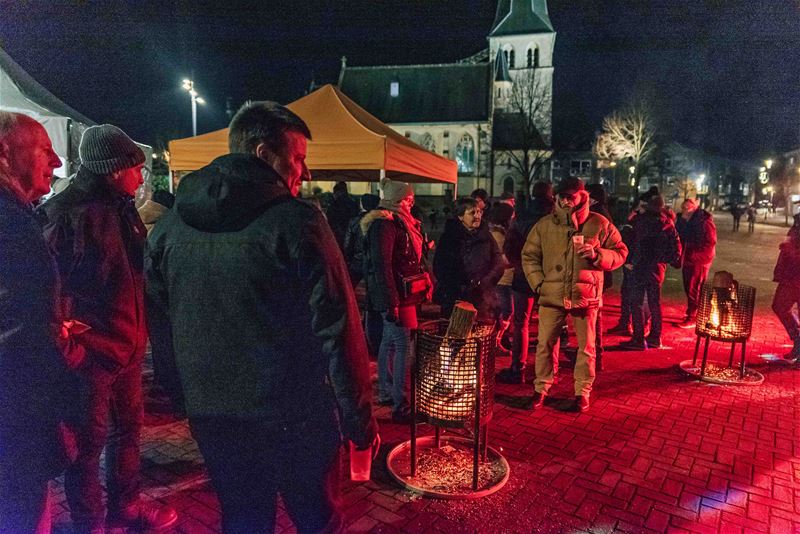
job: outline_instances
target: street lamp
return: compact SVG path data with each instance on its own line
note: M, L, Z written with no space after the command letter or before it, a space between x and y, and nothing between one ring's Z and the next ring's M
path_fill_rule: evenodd
M192 126L193 136L197 136L197 103L203 105L207 102L194 90L194 82L189 79L184 79L182 87L190 94L191 98Z

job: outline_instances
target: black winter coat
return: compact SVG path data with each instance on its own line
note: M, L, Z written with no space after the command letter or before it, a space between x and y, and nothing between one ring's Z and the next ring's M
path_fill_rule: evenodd
M133 199L112 189L104 177L96 175L81 167L67 189L45 202L38 210L46 219L44 233L57 262L63 286L64 310L66 319L75 319L90 326L90 330L80 335L77 340L85 350L89 359L112 371L143 361L147 340L144 301L143 255L146 230L134 206Z
M424 272L422 265L417 257L407 230L401 220L389 211L380 209L369 211L361 220L360 227L365 240L364 270L368 296L372 309L379 311L386 311L394 308L416 304L416 302L403 297L401 290L403 278L420 274Z
M434 257L433 267L436 283L434 294L434 301L441 305L444 311L452 308L456 300L464 300L472 303L478 310L480 316L486 316L493 305L494 288L507 266L496 242L489 231L488 225L484 223L476 230L470 232L456 217L447 220Z
M521 262L521 252L530 231L539 220L553 212L554 200L547 198L533 198L526 208L519 211L510 228L505 243L504 252L514 271L514 277L512 283L513 290L533 297L533 292L524 275Z
M359 214L359 205L347 193L340 196L334 196L326 212L327 219L339 246L343 251L346 232L351 219Z
M363 276L364 270L364 236L361 231L360 224L362 219L369 212L365 212L357 216L351 218L348 224L344 239L343 253L352 279Z
M13 454L22 446L27 450L26 461L39 466L33 468L41 475L56 476L61 466L58 461L63 459L57 432L57 423L66 415L64 411L75 403L77 393L55 341L59 319L57 307L59 286L55 262L49 253L33 210L0 188L0 465L5 465L4 454ZM26 466L16 465L21 477L28 472Z
M303 421L332 421L337 400L342 431L359 446L367 446L377 432L371 410L371 395L366 344L344 259L322 212L309 202L292 198L273 169L257 157L233 153L216 159L210 164L184 178L177 192L175 206L160 220L149 237L146 256L148 289L151 311L171 320L174 352L168 356L175 359L164 366L177 368L188 417L216 416L259 420L283 426Z
M626 262L633 265L632 273L634 281L644 283L650 281L663 282L667 264L677 264L681 256L681 243L672 220L663 212L648 211L633 218L632 223L632 236L630 252Z

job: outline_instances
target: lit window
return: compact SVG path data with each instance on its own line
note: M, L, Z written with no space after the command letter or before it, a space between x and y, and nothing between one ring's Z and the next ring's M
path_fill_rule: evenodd
M399 96L399 82L391 82L390 85L390 95L391 97L395 97Z
M475 169L475 152L474 141L470 135L465 133L461 138L456 148L456 160L458 168L458 172L463 173L472 173Z

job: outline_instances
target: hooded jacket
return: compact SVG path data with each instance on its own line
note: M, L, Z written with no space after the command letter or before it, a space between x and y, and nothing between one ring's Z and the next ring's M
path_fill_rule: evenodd
M711 214L705 210L698 208L688 220L678 216L675 224L683 245L683 264L689 264L700 265L711 264L715 256L715 246L717 239L716 227Z
M177 369L188 417L217 416L259 420L278 425L332 418L337 403L343 433L360 447L371 443L377 430L372 415L367 350L357 308L344 260L322 212L313 204L291 197L276 172L262 160L247 154L230 154L183 178L174 205L148 237L146 264L150 310L171 320L172 348L164 367Z
M433 268L436 281L434 300L446 309L451 308L457 300L465 300L474 304L481 314L487 313L492 304L493 290L507 266L497 245L488 228L488 224L482 223L478 229L470 231L455 217L447 220L434 257Z
M45 217L44 235L57 262L63 286L62 291L65 318L78 320L91 328L75 338L86 351L87 358L111 371L143 361L147 338L144 302L143 253L146 231L134 206L132 197L115 191L104 178L81 167L67 189L45 202L37 211Z
M522 267L529 285L539 296L539 305L570 309L596 307L601 304L603 285L603 271L613 270L621 266L627 257L628 251L615 227L603 216L589 211L588 195L584 195L581 203L568 211L556 203L554 213L541 219L529 233L522 251ZM591 263L576 254L572 239L573 235L582 235L586 244L595 244L598 257Z
M679 237L671 218L665 211L653 211L648 209L644 213L639 215L632 220L632 236L630 252L626 262L633 265L632 273L635 280L642 283L652 281L659 284L663 282L667 264L677 264L680 260L682 250Z
M424 272L422 265L416 254L407 231L401 219L388 210L376 209L365 214L360 220L360 230L365 239L364 252L364 268L367 290L367 295L373 310L384 311L395 308L415 304L410 300L403 297L400 290L403 278L420 274Z
M800 285L800 228L796 225L789 230L786 240L780 244L780 250L777 262L774 271L773 281L785 284Z

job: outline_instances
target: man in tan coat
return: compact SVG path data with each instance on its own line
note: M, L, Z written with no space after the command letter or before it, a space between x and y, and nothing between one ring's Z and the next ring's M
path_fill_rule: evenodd
M557 201L554 213L543 218L531 230L522 251L522 265L527 281L538 296L539 308L539 342L537 348L535 369L536 375L533 409L541 408L553 382L557 366L556 356L559 342L559 335L568 315L572 316L578 342L578 352L574 372L576 409L583 412L589 409L589 396L595 375L595 333L597 313L602 302L603 272L616 269L624 264L628 251L614 225L604 217L589 210L589 197L582 181L576 178L566 178L557 187Z

